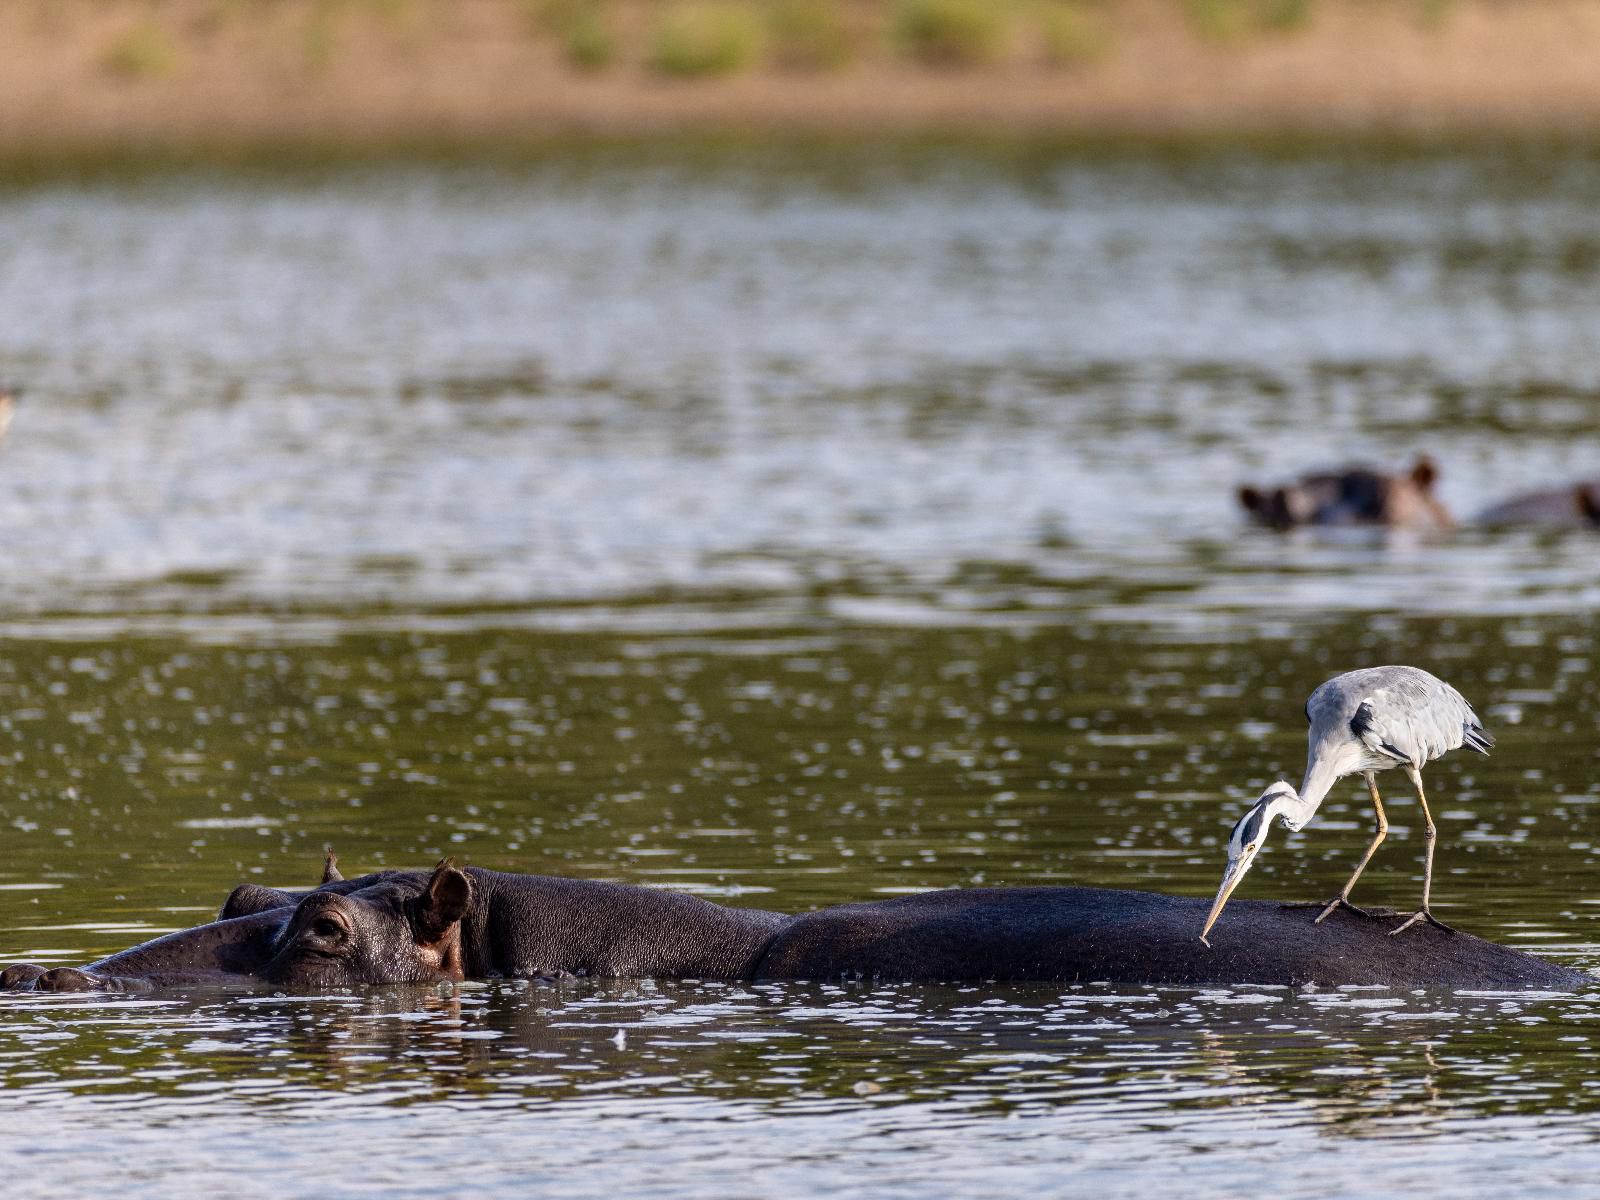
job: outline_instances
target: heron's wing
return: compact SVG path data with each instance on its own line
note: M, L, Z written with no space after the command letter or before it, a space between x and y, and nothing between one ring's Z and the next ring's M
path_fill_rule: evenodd
M1408 723L1395 721L1383 702L1383 696L1381 692L1375 697L1362 699L1350 721L1350 730L1369 752L1380 759L1387 757L1398 763L1412 763L1419 766L1431 756L1416 753L1417 742Z
M1407 678L1371 692L1359 702L1350 723L1351 731L1373 755L1419 767L1453 749L1464 746L1485 755L1495 742L1463 697L1453 687L1438 680L1415 680Z

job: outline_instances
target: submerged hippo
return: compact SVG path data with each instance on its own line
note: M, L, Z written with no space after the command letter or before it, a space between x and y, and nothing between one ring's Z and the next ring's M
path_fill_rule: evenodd
M1328 526L1376 526L1424 531L1444 530L1454 525L1451 515L1433 493L1438 471L1430 457L1420 456L1408 473L1390 474L1364 465L1308 474L1286 484L1264 488L1248 485L1238 488L1238 499L1249 515L1259 523L1279 530L1309 525Z
M1530 527L1548 529L1600 528L1600 480L1589 480L1553 488L1539 489L1519 494L1484 510L1475 516L1474 524L1495 527Z
M1241 901L1207 948L1195 937L1206 914L1207 900L1082 887L1037 887L952 890L828 908L800 916L720 906L696 897L621 884L502 873L444 864L431 871L386 871L295 893L247 885L230 895L220 920L173 934L80 968L9 967L0 976L0 988L53 991L142 991L158 987L257 982L300 990L497 977L547 978L568 975L794 980L864 979L907 982L1000 981L1102 982L1191 986L1344 984L1489 989L1573 989L1592 982L1587 974L1467 935L1421 926L1404 940L1387 936L1393 920L1341 910L1314 927L1315 910Z

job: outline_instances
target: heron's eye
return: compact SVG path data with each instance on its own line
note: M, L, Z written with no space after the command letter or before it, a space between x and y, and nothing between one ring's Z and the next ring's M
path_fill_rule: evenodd
M1252 843L1246 847L1246 853L1252 853L1256 851L1258 843Z

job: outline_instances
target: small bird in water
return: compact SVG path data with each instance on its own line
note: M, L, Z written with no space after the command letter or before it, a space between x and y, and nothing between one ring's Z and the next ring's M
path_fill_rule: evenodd
M1290 831L1300 831L1312 818L1334 782L1357 772L1364 776L1377 815L1374 835L1351 878L1313 923L1321 923L1339 906L1362 912L1348 901L1351 890L1388 832L1388 824L1375 779L1376 771L1403 766L1416 792L1426 824L1424 888L1421 907L1392 932L1396 935L1422 920L1449 931L1430 911L1431 881L1436 832L1423 789L1420 770L1427 763L1463 746L1486 755L1495 742L1458 690L1422 669L1399 664L1355 670L1335 677L1313 690L1305 709L1310 726L1308 764L1299 792L1286 782L1271 784L1235 825L1229 839L1227 869L1200 936L1204 943L1229 897L1255 860L1275 817Z

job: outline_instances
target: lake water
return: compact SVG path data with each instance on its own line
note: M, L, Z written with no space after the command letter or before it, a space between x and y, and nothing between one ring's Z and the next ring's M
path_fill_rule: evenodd
M1600 400L1600 159L1566 154L1085 155L1010 147L582 149L527 161L46 180L0 189L0 374L29 388L0 460L0 961L80 962L207 917L236 882L309 885L331 843L348 873L454 855L484 867L620 880L785 911L938 887L1068 882L1211 895L1242 803L1304 763L1304 695L1336 670L1398 660L1429 667L1461 687L1500 740L1493 758L1453 754L1427 773L1441 829L1435 909L1465 930L1600 969L1596 660L1600 542L1467 528L1447 538L1275 536L1242 526L1234 486L1338 462L1438 460L1443 498L1462 516L1518 489L1595 474ZM0 998L0 1173L32 1194L441 1195L498 1186L580 1195L1238 1194L1573 1194L1600 1170L1596 997L1340 991L582 981L293 997L272 993ZM1326 898L1366 842L1367 799L1349 781L1303 834L1276 833L1240 895ZM1356 897L1408 909L1421 889L1418 813L1393 778L1392 833Z

